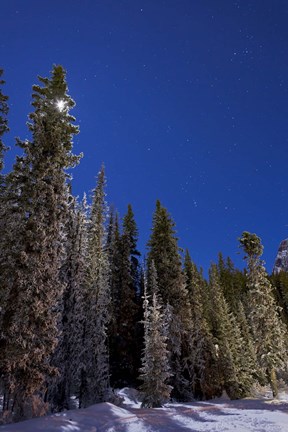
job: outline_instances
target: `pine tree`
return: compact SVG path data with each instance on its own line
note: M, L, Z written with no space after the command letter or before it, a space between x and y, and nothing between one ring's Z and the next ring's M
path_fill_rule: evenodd
M148 244L148 253L147 262L149 267L151 262L154 261L155 267L157 272L158 278L159 291L163 299L164 305L168 303L176 307L178 300L182 300L181 295L183 290L179 289L179 287L183 286L184 279L182 274L181 261L178 244L178 240L175 236L175 224L168 212L161 204L159 200L156 203L156 209L153 218L152 232Z
M86 262L87 246L87 211L86 196L84 195L83 203L79 205L74 197L70 197L71 202L69 207L69 211L65 228L66 233L65 252L65 259L61 271L61 278L65 285L65 289L60 303L61 311L61 320L59 323L60 334L59 341L52 363L59 369L59 375L57 379L53 381L49 387L49 391L48 398L51 404L53 411L59 411L71 408L71 395L77 393L80 382L79 369L80 371L80 354L82 350L83 324L84 316L82 308L84 302L82 289Z
M107 232L107 242L106 247L108 254L109 263L110 269L110 280L111 302L111 309L112 313L110 325L110 330L113 326L113 331L117 332L114 328L116 324L117 316L119 310L120 304L119 281L119 270L121 266L120 236L119 219L119 214L112 209L110 212L110 214Z
M220 282L217 266L213 264L210 269L209 294L210 292L210 309L212 329L212 333L214 337L214 343L217 348L218 366L223 387L231 399L237 399L248 395L251 389L253 382L252 374L254 370L250 370L250 359L244 357L243 353L244 343L239 326L235 317L229 309L226 301L224 297L222 288Z
M283 320L286 324L288 327L288 272L280 271L282 272L272 274L269 279L270 280L273 287L275 287L275 295L276 301L279 305L281 309L281 315Z
M144 350L142 360L142 365L140 379L144 383L139 387L143 395L142 403L142 407L151 408L160 407L169 400L172 387L166 383L171 374L168 360L169 354L167 348L167 343L166 328L163 314L161 310L162 309L156 294L157 290L157 284L156 275L154 274L153 277L155 285L151 287L153 292L152 299L152 304L149 304L149 298L147 294L147 290L145 287L143 304L144 310ZM155 269L152 269L153 274Z
M225 261L221 253L219 253L217 266L221 285L223 289L223 293L231 311L235 314L237 314L239 303L245 299L246 293L245 277L243 273L236 269L230 257L228 257Z
M174 228L175 224L165 208L157 200L156 208L153 218L152 232L148 244L148 258L147 256L148 269L153 260L158 277L158 283L159 293L163 301L164 305L169 305L172 318L170 322L168 341L168 349L171 354L170 359L170 364L172 376L171 381L173 388L173 396L180 400L189 400L192 396L192 388L189 371L190 367L189 360L191 349L191 307L189 303L188 293L185 286L185 280L182 271L182 263ZM148 285L147 289L149 294L151 293L151 287Z
M101 402L109 399L110 386L109 377L109 358L107 330L110 318L110 285L109 287L110 275L108 253L106 245L106 235L105 224L106 214L105 191L105 174L103 165L98 175L97 185L94 191L93 201L91 209L90 222L88 230L88 246L83 291L83 298L84 302L83 309L85 320L83 324L83 350L81 356L81 360L82 364L80 381L80 407L86 407L94 403Z
M73 124L74 119L68 112L75 104L68 94L64 68L60 66L54 66L51 78L39 78L41 86L33 86L33 104L35 110L30 116L31 121L29 128L32 134L32 141L17 142L23 149L23 156L18 157L12 173L7 176L5 216L10 233L6 245L9 260L4 273L5 286L0 288L6 291L7 299L4 312L0 348L0 366L2 370L6 389L10 396L5 399L4 410L12 412L12 405L17 418L37 414L37 410L42 403L46 377L54 373L49 360L56 347L58 330L57 325L58 312L57 305L63 291L63 285L59 278L59 269L61 265L63 245L62 230L67 212L67 174L65 170L72 167L80 160L72 154L72 137L79 131ZM30 400L30 415L24 412Z
M248 268L247 278L248 298L248 315L253 337L258 363L260 367L266 375L271 387L274 398L278 393L278 389L276 375L276 370L284 367L287 360L287 333L284 325L279 316L280 311L276 304L273 294L272 287L262 262L260 258L263 252L263 247L260 239L256 234L252 234L244 231L239 243L244 250Z
M119 387L122 383L122 377L118 367L119 361L121 361L122 357L119 358L119 348L120 344L119 329L118 331L119 326L121 298L121 292L119 287L121 286L121 276L122 256L121 239L119 227L119 218L118 213L111 209L108 227L107 238L107 247L110 271L110 278L109 282L111 295L110 312L111 320L110 318L108 329L109 351L109 359L111 382L112 387Z
M112 384L118 387L132 385L136 385L137 373L140 366L139 361L141 349L139 338L141 334L138 323L139 317L139 294L140 276L137 246L138 232L131 205L129 205L127 213L123 219L123 224L122 235L119 231L118 216L110 215L109 230L109 241L108 246L110 258L111 270L112 316L109 330L110 352L111 380Z
M254 381L258 380L259 381L263 380L263 376L260 371L258 367L257 358L255 349L252 335L246 315L244 306L242 302L240 301L238 306L238 310L235 316L238 324L243 342L242 347L241 345L242 353L241 358L245 363L244 367L248 370L252 380Z
M123 219L123 232L122 237L125 244L125 248L129 249L130 270L132 281L134 293L139 296L139 281L140 277L139 262L140 253L137 249L138 233L138 229L135 220L134 215L131 204L128 204L127 212Z
M187 249L185 256L184 265L184 271L186 282L186 287L188 291L191 308L192 320L191 335L193 348L190 353L191 357L191 372L193 394L196 399L210 399L221 394L221 387L218 382L219 382L217 363L216 351L210 331L204 313L203 306L202 291L206 289L206 285L202 275L198 270L196 266L192 261Z

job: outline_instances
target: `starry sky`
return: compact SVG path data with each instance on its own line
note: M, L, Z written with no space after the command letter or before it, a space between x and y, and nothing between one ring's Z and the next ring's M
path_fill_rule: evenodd
M9 121L11 131L4 141L13 148L6 157L6 169L10 169L16 154L14 144L16 135L23 139L29 137L26 124L28 114L31 110L31 89L38 76L48 76L53 64L61 64L66 68L69 92L77 104L73 111L81 132L75 139L74 151L85 155L79 166L73 170L74 193L80 196L95 187L95 178L102 162L106 165L108 203L113 203L123 217L128 203L132 204L140 233L139 246L143 254L150 232L156 198L168 209L176 223L180 247L189 249L193 260L207 271L211 261L216 261L218 252L229 255L238 267L243 267L243 257L236 241L244 230L257 233L262 238L267 271L271 272L280 240L288 237L288 171L287 156L288 132L288 4L285 0L103 0L11 0L1 4L0 66L5 70L5 93L9 95Z

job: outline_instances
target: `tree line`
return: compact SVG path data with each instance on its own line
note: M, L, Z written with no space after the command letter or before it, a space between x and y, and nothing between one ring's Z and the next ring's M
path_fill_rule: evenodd
M82 155L73 155L73 137L79 132L70 111L75 104L68 93L65 70L60 66L54 66L50 78L39 77L39 85L33 86L32 105L34 110L29 117L30 140L15 142L22 150L10 172L3 175L5 147L3 138L8 130L8 98L3 92L4 80L0 80L0 347L0 423L10 422L78 406L82 408L103 401L119 402L115 388L133 386L139 389L144 407L159 407L171 398L182 401L210 399L221 395L225 389L230 398L241 398L250 394L255 383L270 384L273 394L277 396L277 380L287 375L288 276L285 272L268 277L261 259L263 248L260 238L255 234L243 232L239 241L247 262L245 271L236 270L231 260L219 254L218 262L210 266L208 280L192 260L187 249L185 253L179 248L173 218L158 200L152 220L152 230L147 246L147 257L143 263L137 249L138 231L131 204L122 220L115 210L107 208L105 191L106 181L104 165L100 169L91 199L79 201L72 193L70 170L78 164Z

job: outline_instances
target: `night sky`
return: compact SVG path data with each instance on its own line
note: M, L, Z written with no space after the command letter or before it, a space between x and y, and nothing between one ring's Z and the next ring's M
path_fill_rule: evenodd
M9 123L11 131L5 138L5 143L13 147L15 135L23 139L29 137L26 125L27 117L31 110L31 89L38 75L48 76L54 64L62 64L66 70L69 92L78 105L73 111L81 131L75 139L75 153L84 152L84 157L73 173L75 194L80 196L93 188L101 163L105 163L108 183L107 198L124 216L128 203L132 204L140 233L139 247L144 255L157 198L168 209L176 223L180 247L189 248L193 260L207 271L211 261L216 261L218 252L229 255L238 267L243 267L243 261L237 240L244 230L257 233L262 239L267 270L271 271L280 240L288 237L288 171L287 167L288 119L288 2L284 0L51 0L11 0L1 2L1 33L0 44L1 64L6 82L4 93L9 94ZM10 170L16 152L14 147L6 158L6 168Z

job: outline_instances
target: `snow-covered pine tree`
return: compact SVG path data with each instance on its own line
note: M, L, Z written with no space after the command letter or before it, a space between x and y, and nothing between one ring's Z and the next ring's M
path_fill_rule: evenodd
M114 262L111 270L117 274L111 275L113 282L113 295L115 296L112 300L115 306L114 308L113 333L111 327L110 336L110 351L111 379L114 385L121 386L136 385L137 373L140 366L139 361L140 354L139 350L138 331L137 321L139 314L139 305L137 301L137 293L139 290L139 267L137 246L138 232L131 205L128 205L128 210L123 219L123 230L122 235L115 231L114 254Z
M218 262L217 266L219 274L219 277L225 299L229 305L229 309L235 314L237 314L239 306L239 302L244 299L246 295L246 291L245 276L240 270L236 269L232 261L229 257L224 261L223 255L219 252L218 258Z
M193 348L190 353L191 371L190 369L193 393L194 397L198 399L209 399L221 395L221 387L219 384L219 377L215 345L214 345L212 335L210 331L203 311L202 296L202 291L206 289L206 284L201 273L191 259L188 249L185 254L184 267L184 273L186 281L186 285L189 295L189 299L191 306L192 321L191 334Z
M111 299L110 308L110 314L111 318L109 322L108 330L109 348L110 376L111 374L111 385L114 386L114 377L115 375L114 370L116 370L117 364L117 354L116 350L117 338L118 315L120 303L119 290L118 291L119 281L119 271L121 258L118 245L120 241L119 222L119 217L117 211L116 213L113 207L110 210L107 232L107 239L106 248L108 255L110 274L110 278L109 282ZM116 363L114 364L114 358Z
M170 303L173 306L177 301L180 294L179 285L183 286L184 278L182 274L181 263L181 257L179 253L178 240L175 235L175 224L168 212L161 204L159 200L156 203L156 208L153 216L151 237L148 242L148 250L147 263L149 268L151 263L153 260L157 273L159 290L164 304ZM149 285L147 288L149 294Z
M83 309L85 320L83 324L83 348L81 356L81 363L80 392L79 396L80 400L80 407L86 407L94 403L101 402L109 399L110 384L109 379L109 359L107 329L110 318L110 273L108 255L108 251L106 245L106 232L105 227L106 213L105 190L105 173L103 165L98 175L97 184L94 192L89 225L88 230L88 243L85 274L84 276L83 297L84 302Z
M157 279L154 268L150 270L154 273L152 279L156 285L151 287L152 295L152 302L150 305L146 286L144 289L144 300L143 304L144 312L144 347L142 359L142 365L139 379L144 383L139 387L142 394L142 407L151 408L160 407L169 400L172 388L167 382L171 374L169 364L169 353L167 347L166 325L160 300L156 294L158 290L157 285Z
M246 396L251 389L253 382L252 376L253 370L250 369L249 359L243 358L243 353L244 341L241 335L240 329L234 315L230 312L221 287L217 266L212 263L209 273L210 278L209 283L210 311L211 317L210 321L212 326L212 333L214 337L214 343L217 348L218 366L223 387L226 391L229 397L236 399Z
M147 278L146 276L147 282L147 286L149 286L149 289L152 295L156 294L156 296L159 296L159 291L157 277L157 273L155 265L154 260L152 260L147 271Z
M136 296L139 295L140 273L139 265L139 261L140 253L137 248L138 236L138 230L135 219L131 204L128 204L127 212L123 219L123 235L122 233L123 242L128 245L126 247L129 252L130 268L133 286L133 291L135 292Z
M171 384L173 388L173 396L180 400L189 400L192 396L192 388L190 380L189 367L189 359L191 351L191 308L187 290L185 286L185 279L182 270L182 263L177 240L174 229L175 224L171 217L165 208L157 201L156 208L153 218L152 232L148 244L148 255L147 259L148 267L154 262L158 278L159 293L165 305L169 304L172 317L170 321L169 334L167 342L170 354L171 380ZM147 289L149 295L151 292L151 288L148 283Z
M108 253L109 261L111 269L112 269L113 255L115 247L114 248L115 239L116 233L115 235L116 227L115 229L116 221L116 217L115 210L113 206L110 206L108 218L107 229L107 233L106 248ZM117 227L118 225L118 215L117 217ZM119 233L119 226L118 228L118 235Z
M236 383L226 384L226 390L231 399L237 399L249 396L251 394L251 390L256 378L256 370L257 370L253 351L249 351L251 346L247 345L241 331L241 328L235 315L231 311L228 315L231 326L228 326L227 333L227 337L230 345L236 372Z
M238 310L235 316L238 325L241 333L241 337L243 341L242 348L242 352L241 359L244 363L243 367L248 370L250 375L253 382L257 381L263 381L263 375L259 369L256 354L255 348L252 335L245 312L245 310L242 302L240 301L238 305Z
M11 394L5 401L4 410L15 413L17 418L38 414L43 400L46 377L56 372L50 365L50 358L56 347L58 334L57 321L58 316L57 305L64 289L59 277L59 269L61 265L63 245L62 230L67 214L67 169L74 166L80 158L72 154L72 137L78 132L78 128L73 125L74 119L68 112L75 104L68 94L64 68L54 65L51 78L39 78L41 85L33 86L33 105L35 110L30 116L31 121L29 128L32 134L32 141L17 142L23 148L23 156L17 158L13 171L7 176L6 187L6 215L7 227L10 231L8 260L4 276L8 295L4 313L0 347L0 362L7 391Z
M245 231L240 239L240 245L244 250L248 268L247 277L248 299L248 317L253 336L256 353L259 366L266 375L271 387L274 397L277 397L278 389L276 374L277 369L285 368L287 361L287 333L286 328L280 318L280 311L276 304L271 285L264 267L263 262L260 258L263 252L263 247L261 243L261 239L256 235Z
M60 336L58 345L55 353L53 357L52 364L58 368L59 373L58 377L51 382L48 391L48 399L51 405L52 411L59 411L71 408L71 395L77 393L79 387L80 379L79 373L80 367L80 355L83 343L82 339L83 335L83 291L82 291L87 250L87 210L86 197L85 195L80 206L75 197L70 197L69 211L65 228L66 235L65 248L65 258L61 270L61 278L65 285L65 289L60 303L61 313L61 319L59 323Z
M230 317L233 323L236 319L236 333L240 331L242 340L241 344L242 348L240 349L242 353L236 360L239 364L238 369L248 372L247 378L245 381L245 376L242 374L244 380L247 384L246 387L248 391L256 377L259 377L259 371L257 365L257 361L252 337L246 317L243 302L247 302L247 291L245 273L235 268L231 258L224 259L221 253L219 253L217 266L220 284L222 288L223 294L230 312Z
M120 302L120 295L118 287L120 282L119 281L119 270L121 265L120 242L120 238L119 217L118 212L115 212L114 209L110 209L109 221L108 225L107 234L107 242L106 247L108 254L109 263L110 269L110 280L111 302L111 319L109 327L111 329L113 328L114 333L116 333L114 327L116 324L117 314L119 310Z
M281 313L282 318L288 328L288 272L282 271L278 272L280 273L273 273L270 278L273 287L275 287L276 299L277 302L280 306L282 308Z

